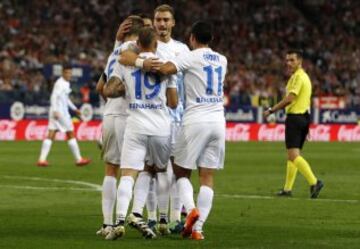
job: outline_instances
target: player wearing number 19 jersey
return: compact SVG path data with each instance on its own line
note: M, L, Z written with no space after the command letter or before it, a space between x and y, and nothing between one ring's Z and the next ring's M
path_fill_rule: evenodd
M170 120L166 106L167 104L173 107L177 106L177 100L176 83L168 77L162 77L149 73L145 73L134 67L128 67L116 64L114 71L110 79L109 84L116 81L125 85L127 97L129 101L128 110L129 116L126 123L123 148L121 155L121 175L117 198L117 223L115 229L105 238L111 240L123 236L124 230L125 219L132 195L132 190L137 173L144 169L145 159L147 165L151 165L161 170L166 168L170 152ZM156 45L156 35L153 29L149 28L143 28L139 35L138 43L140 51L140 55L146 58L155 57ZM153 238L155 235L152 230L148 228L141 218L142 212L136 214L139 216L130 219L143 234L146 238ZM143 193L147 194L149 188L149 184L145 184L147 188ZM134 199L138 198L134 195Z
M210 212L214 193L213 190L213 175L215 170L223 168L225 147L225 123L223 101L223 82L225 77L227 66L227 59L222 55L212 50L208 45L212 38L211 25L205 22L197 22L192 27L190 39L190 44L193 49L191 52L182 54L161 67L160 72L164 74L172 74L182 70L184 74L185 98L185 110L181 128L175 148L175 161L174 170L177 180L177 184L183 204L187 210L188 214L183 232L184 237L190 237L196 240L204 239L202 232L202 227ZM189 178L192 170L197 168L199 169L200 187L196 208L193 197L193 188Z

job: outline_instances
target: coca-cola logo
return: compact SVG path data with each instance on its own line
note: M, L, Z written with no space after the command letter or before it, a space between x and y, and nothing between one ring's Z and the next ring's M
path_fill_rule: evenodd
M343 125L344 126L341 126L338 132L337 137L339 141L360 141L360 126L349 127L349 128Z
M5 120L0 120L0 140L15 140L16 136L16 123L15 121Z
M90 125L90 123L84 122L82 122L79 126L77 132L77 139L82 140L97 140L101 135L101 123L97 123L94 125Z
M285 138L285 126L280 124L278 125L265 125L265 124L260 126L258 134L258 140L263 141L283 141Z
M318 125L310 129L310 140L317 141L330 141L330 130L331 126L325 125Z
M250 125L246 124L237 124L232 127L228 127L226 131L226 140L229 141L250 141Z
M41 125L39 124L35 121L30 121L26 127L25 132L25 139L28 140L43 140L46 135L47 129L47 125Z

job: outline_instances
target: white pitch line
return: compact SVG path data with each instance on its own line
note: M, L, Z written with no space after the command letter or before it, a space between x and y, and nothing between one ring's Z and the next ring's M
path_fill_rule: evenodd
M94 192L98 192L100 191L96 189L84 188L75 188L69 187L71 188L61 187L43 187L29 186L25 186L5 185L0 185L1 188L21 189L30 190L43 190L47 191L52 190L50 191L56 190L67 191L65 190L78 191L85 191Z
M67 183L72 184L86 186L91 188L92 190L101 191L102 189L101 185L91 183L82 181L71 180L57 179L53 179L36 177L10 176L1 176L2 178L13 179L31 180L36 181L43 181L63 183ZM69 189L68 187L67 189Z
M40 190L66 190L81 191L102 192L102 186L100 185L82 181L71 180L57 179L43 178L37 177L15 176L0 176L0 178L15 179L31 180L36 181L43 181L52 182L65 183L79 185L88 187L90 188L78 188L68 187L70 188L62 187L45 187L27 186L21 185L23 186L7 185L0 185L0 187L10 188L17 189ZM229 194L216 194L217 197L227 198L244 199L272 200L275 199L283 199L283 198L271 196L251 195ZM360 203L360 200L333 199L324 199L320 198L315 200L310 199L296 198L292 197L286 199L290 200L315 201L325 202L329 202L348 203L356 204Z
M281 197L266 196L256 195L248 195L230 194L218 194L215 196L227 198L246 199L257 199L261 200L265 199L269 200L278 199L285 199ZM290 198L286 198L289 200L316 201L327 202L337 202L352 203L356 203L354 204L360 203L360 200L356 200L336 199L325 199L319 198L315 200L314 199L310 199L296 198L292 197Z

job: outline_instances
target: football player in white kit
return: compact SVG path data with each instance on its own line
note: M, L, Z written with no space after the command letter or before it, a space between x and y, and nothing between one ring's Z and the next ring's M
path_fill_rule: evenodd
M74 133L74 128L69 110L69 108L76 112L77 115L80 115L80 112L70 99L69 94L71 93L70 80L72 76L72 69L70 65L63 66L62 76L58 78L54 85L51 96L50 101L49 119L48 128L48 133L47 138L43 141L42 145L39 159L36 166L43 167L47 167L49 164L47 160L47 157L49 153L56 134L58 131L66 133L69 147L75 159L75 164L78 166L84 166L90 163L91 161L81 156L79 147L76 139Z
M177 184L182 201L186 209L188 214L182 234L195 240L200 240L204 239L202 228L211 210L214 192L213 187L214 182L213 178L215 170L222 169L224 164L225 144L225 123L223 101L223 84L227 68L227 59L222 55L212 50L208 45L212 38L212 26L206 22L199 21L192 26L190 38L190 44L193 50L187 53L184 53L162 66L159 71L163 74L167 75L176 73L180 71L184 71L184 80L186 104L182 125L175 148L175 161L174 170L177 180ZM200 188L197 200L197 205L195 206L193 195L193 188L189 179L192 171L198 167L199 172Z
M181 54L189 51L189 48L185 44L171 38L172 30L175 25L174 12L173 8L168 5L164 4L157 7L154 11L154 26L157 33L158 42L157 55L160 59L167 60L175 58ZM166 234L168 230L167 224L168 220L169 198L169 189L171 200L170 217L171 227L176 231L180 224L181 207L182 207L176 186L174 177L172 171L171 164L169 164L167 173L157 177L162 180L160 184L156 183L157 189L157 196L160 216L159 223L159 232L162 234ZM177 75L177 89L179 97L179 105L175 108L169 108L169 112L172 120L171 126L172 162L173 160L173 150L176 139L175 139L181 123L183 110L183 101L184 97L183 90L183 75L181 71ZM126 65L134 66L136 61L141 63L135 66L140 66L143 64L144 69L149 69L148 64L155 67L160 65L149 59L145 60L139 59L137 55L132 52L126 51L121 55L120 62ZM153 219L156 219L156 215L152 210L154 206L148 204L150 203L154 203L154 200L150 200L156 195L150 193L147 207L149 214L150 225ZM140 181L143 179L139 179L136 181Z
M121 86L125 85L127 98L129 98L129 105L128 110L129 116L126 123L124 142L121 155L121 174L120 183L118 188L116 213L117 219L115 227L105 238L109 240L114 240L124 235L125 231L125 219L132 196L134 181L138 173L144 170L144 164L151 165L160 171L166 169L167 164L170 153L170 120L166 106L177 107L177 100L176 83L167 77L161 78L154 74L142 72L141 70L134 67L126 67L116 63L114 71L108 83L110 85L117 84L119 87L113 92L121 94L122 90ZM148 28L143 28L139 34L138 45L140 52L140 56L146 58L155 57L157 43L155 30ZM152 238L156 237L154 233L142 219L141 213L136 216L133 212L129 218L143 234L144 238ZM149 181L147 187L146 196L149 188Z
M97 85L97 89L106 99L106 103L104 109L102 127L102 158L105 163L105 175L102 187L102 202L103 224L100 230L97 231L97 235L105 236L112 230L113 222L113 213L116 200L117 186L118 172L125 128L128 104L124 97L112 98L106 98L108 90L106 86L107 78L111 75L118 57L122 50L128 49L132 42L137 40L139 31L144 25L142 18L138 16L129 16L120 26L119 30L123 28L127 23L131 24L126 31L122 44L118 42L116 47L108 58L106 67Z
M183 103L184 99L183 72L179 72L176 76L177 82L178 102L178 106L174 109L169 108L169 112L171 116L172 123L171 124L171 142L172 148L171 157L171 161L167 170L168 182L169 187L160 189L158 194L159 210L160 217L159 222L159 232L164 231L164 227L163 225L167 223L167 213L169 201L169 189L170 191L170 202L171 206L170 211L170 218L171 228L174 229L179 222L180 224L181 214L181 209L182 205L177 191L175 177L172 170L172 165L174 158L174 150L177 134L182 121L182 117L184 108ZM158 36L158 44L157 55L162 59L171 60L183 53L189 52L189 48L183 43L175 40L171 37L173 29L175 25L174 11L171 6L165 4L157 7L154 12L154 26Z

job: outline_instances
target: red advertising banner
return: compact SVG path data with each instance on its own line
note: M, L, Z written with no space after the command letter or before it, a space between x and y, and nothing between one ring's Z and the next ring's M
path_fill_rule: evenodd
M283 141L285 136L285 128L283 124L272 124L236 123L228 122L226 132L226 141ZM29 140L41 140L45 138L47 130L48 120L23 120L19 121L7 120L0 120L0 140ZM314 141L340 141L349 142L360 141L360 125L320 124L313 124L310 129L309 140ZM90 121L88 122L78 122L74 123L75 133L78 140L86 141L91 140L97 140L101 135L101 121ZM65 134L61 133L58 133L56 139L61 140L65 140Z
M47 131L48 120L23 120L19 121L7 120L0 120L0 140L42 140L46 137ZM76 137L79 140L85 141L90 140L97 140L101 135L101 121L90 121L88 122L75 122L74 126ZM56 140L65 140L66 137L64 133L58 132L56 136Z
M226 136L226 141L284 141L285 135L285 128L284 124L254 124L232 123L227 123ZM314 141L338 141L351 142L360 141L360 125L350 125L328 124L325 125L321 124L312 124L310 128L309 136L309 140Z

